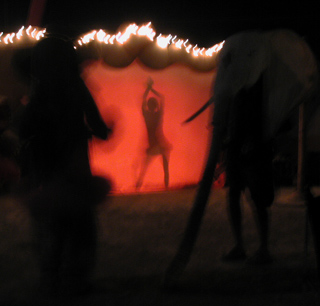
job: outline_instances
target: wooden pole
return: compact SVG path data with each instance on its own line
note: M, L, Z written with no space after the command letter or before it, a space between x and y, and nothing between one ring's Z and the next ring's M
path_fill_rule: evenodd
M31 25L34 26L41 26L46 4L46 0L33 0L30 2L28 16L26 23L27 26Z

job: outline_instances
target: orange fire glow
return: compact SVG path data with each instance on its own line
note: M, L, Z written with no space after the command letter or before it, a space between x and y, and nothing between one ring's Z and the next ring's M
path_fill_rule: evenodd
M142 114L142 102L148 78L151 77L154 81L154 88L164 95L165 103L164 107L163 124L164 135L172 145L172 149L169 162L169 187L182 187L186 185L197 184L200 178L210 132L208 128L210 112L204 113L199 119L187 125L180 124L209 98L211 85L214 72L197 72L181 64L174 64L164 70L152 70L140 64L137 60L123 70L107 66L99 61L94 61L84 69L83 77L97 104L105 122L113 127L113 133L109 141L93 140L90 145L91 164L93 173L109 177L113 182L115 192L135 192L135 187L148 144L146 128ZM143 191L164 189L164 175L161 156L156 156L147 171L141 189Z
M201 176L207 145L211 132L209 128L210 112L205 112L198 119L187 125L180 124L211 97L212 80L215 74L216 56L223 46L224 41L207 49L191 44L188 39L182 39L172 35L156 34L150 23L140 26L133 23L117 33L108 33L101 29L85 34L73 43L84 65L83 77L105 121L113 130L112 136L106 141L95 139L90 143L90 160L93 173L111 178L113 185L113 191L126 193L136 191L136 185L148 145L146 125L142 113L142 103L147 81L150 76L154 82L154 88L163 95L165 100L163 119L163 127L164 135L172 145L169 162L169 188L180 187L197 184ZM19 47L23 41L30 46L45 36L46 29L30 26L20 28L18 32L6 34L0 33L0 47L11 45ZM155 156L146 173L140 191L164 190L164 173L161 156Z

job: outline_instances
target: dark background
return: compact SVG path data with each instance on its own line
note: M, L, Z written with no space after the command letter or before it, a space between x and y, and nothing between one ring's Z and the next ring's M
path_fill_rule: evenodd
M157 33L174 34L182 38L189 38L191 42L202 47L209 47L236 32L251 29L260 29L264 30L282 27L292 29L305 38L319 55L319 9L317 1L289 1L285 0L239 1L197 1L193 0L183 1L169 0L131 1L125 1L119 0L115 1L95 0L86 1L64 0L47 0L41 26L46 26L52 23L61 23L70 28L70 35L75 36L86 32L92 29L97 29L101 28L113 33L125 22L134 22L139 24L151 21ZM17 31L21 25L25 25L28 18L29 1L3 0L0 6L0 31L6 32Z

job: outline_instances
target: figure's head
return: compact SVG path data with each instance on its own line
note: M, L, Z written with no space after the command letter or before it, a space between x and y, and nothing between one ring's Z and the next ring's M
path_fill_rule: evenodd
M219 55L218 70L215 85L215 92L222 90L230 96L235 96L237 92L243 88L249 88L254 84L255 84L267 67L268 61L268 51L265 34L261 32L242 32L234 35L227 39Z
M149 111L154 112L156 112L159 108L159 104L156 98L152 97L150 97L147 102L147 106Z
M34 77L40 80L46 80L55 81L60 80L65 81L69 77L78 74L78 70L77 57L72 43L69 41L54 37L50 37L42 40L34 47L32 57L32 73Z

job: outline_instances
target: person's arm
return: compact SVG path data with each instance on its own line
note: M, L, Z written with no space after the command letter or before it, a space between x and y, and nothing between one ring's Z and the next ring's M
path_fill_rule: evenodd
M157 91L152 87L150 90L157 96L160 98L159 101L159 109L161 110L163 108L164 104L164 95L163 95Z
M150 91L151 90L152 90L153 81L150 77L148 78L147 87L144 93L143 97L142 110L146 110L147 108L147 98Z
M108 135L112 132L106 125L102 118L96 105L90 93L84 84L84 87L82 91L83 107L85 113L86 119L88 125L91 130L92 134L102 139L107 139Z

